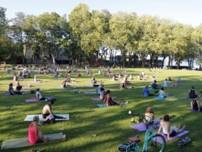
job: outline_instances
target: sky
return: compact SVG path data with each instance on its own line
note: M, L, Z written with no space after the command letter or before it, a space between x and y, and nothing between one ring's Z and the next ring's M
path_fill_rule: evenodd
M61 15L68 14L80 3L84 3L88 5L91 10L104 10L102 9L108 10L112 13L119 12L119 11L124 12L135 12L139 15L150 15L168 19L178 22L195 26L198 26L202 21L202 0L0 0L0 6L7 8L6 15L8 19L15 17L15 12L23 12L30 15L36 15L40 14L44 12L56 12Z

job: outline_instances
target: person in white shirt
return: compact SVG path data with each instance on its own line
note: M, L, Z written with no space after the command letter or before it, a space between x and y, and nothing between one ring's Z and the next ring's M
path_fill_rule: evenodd
M40 101L46 100L47 99L43 97L41 93L39 87L37 90L36 88L36 93L35 94L36 98Z

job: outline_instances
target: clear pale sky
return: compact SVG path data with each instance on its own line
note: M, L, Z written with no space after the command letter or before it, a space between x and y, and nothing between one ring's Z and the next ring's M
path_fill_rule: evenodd
M8 9L6 14L9 19L14 17L16 12L23 12L26 14L30 14L37 15L44 12L56 12L62 15L70 13L74 7L80 3L85 3L89 6L91 10L94 9L99 10L106 9L113 13L118 11L129 12L135 12L139 15L144 15L142 14L157 16L163 18L172 19L170 20L176 21L187 24L192 24L190 25L196 26L202 23L202 0L0 0L0 6Z

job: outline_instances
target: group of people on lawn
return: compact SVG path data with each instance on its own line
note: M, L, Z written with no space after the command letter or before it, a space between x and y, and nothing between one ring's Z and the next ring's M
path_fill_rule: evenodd
M45 142L49 139L47 137L43 136L43 135L40 128L40 121L38 116L34 116L33 121L29 124L28 131L28 142L31 144L36 144L40 142ZM46 98L42 96L42 95L39 88L38 90L37 88L36 93L36 98L40 101L47 101L47 103L43 106L42 111L42 116L44 120L43 123L54 123L56 119L61 119L64 117L53 114L53 110L52 105L54 104L54 100L46 100Z
M28 130L28 142L31 144L35 144L42 141L47 141L48 139L44 137L41 131L39 124L39 117L35 116L32 121L29 125ZM120 102L114 101L114 100L111 95L111 91L109 90L105 90L104 86L101 81L98 85L98 83L94 76L91 81L92 86L96 88L97 92L99 95L99 99L103 101L103 103L107 106L119 105L122 103ZM158 97L163 99L167 97L167 95L164 90L164 88L167 88L171 83L171 78L167 78L169 79L165 79L165 80L161 86L157 84L157 81L155 80L152 82L151 87L147 86L144 87L143 94L145 96L153 96L158 94ZM165 115L161 118L158 132L166 135L168 139L172 139L173 136L175 136L178 130L176 130L172 129L169 115ZM56 118L61 118L61 117L54 114L52 109L53 101L50 101L46 104L45 104L42 110L42 115L45 120L45 122L49 123L50 122L54 122ZM188 93L189 98L191 101L191 109L194 111L200 111L200 104L198 99L199 95L198 95L195 90L193 86ZM21 94L22 87L18 81L16 84L16 88L14 91L13 84L14 83L10 83L9 86L8 91L10 95ZM145 120L150 123L153 122L155 117L153 109L150 107L148 107L145 112L144 117L145 115ZM35 95L38 100L41 101L49 101L44 97L40 91L40 89L36 89ZM125 88L129 85L128 76L124 76L120 84L121 88ZM71 81L71 78L67 77L61 84L63 88L66 88ZM177 85L177 83L173 83L173 87ZM144 75L140 77L145 77Z
M37 90L36 88L35 96L38 101L47 101L47 103L43 106L42 111L42 116L44 120L43 122L46 123L51 123L55 122L55 119L61 119L64 117L58 116L53 113L52 106L54 102L54 100L50 100L43 96L39 88ZM28 131L28 142L31 144L35 144L39 142L45 141L49 140L42 134L39 123L39 118L38 116L34 116L33 121L29 124ZM19 82L17 82L16 87L16 88L14 91L13 83L10 83L8 89L9 94L12 95L22 95L21 88L22 90L22 87Z
M158 133L161 134L163 134L167 139L168 140L173 140L171 139L177 135L177 133L178 133L184 129L184 126L182 126L179 128L175 127L172 125L171 124L171 120L170 122L171 117L170 116L166 114L167 115L165 115L161 118L160 119L160 124L158 129ZM155 117L155 114L152 108L151 107L147 107L147 108L144 114L144 119L145 124L149 125L153 125Z

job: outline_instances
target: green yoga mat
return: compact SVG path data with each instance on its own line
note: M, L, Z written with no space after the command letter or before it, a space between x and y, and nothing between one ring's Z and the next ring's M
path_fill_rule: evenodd
M26 147L31 146L33 145L29 144L26 137L22 138L20 138L9 140L5 140L7 141L2 142L1 148L2 150L5 149L12 149ZM51 134L43 135L48 138L48 141L62 140L66 138L66 135L62 133L53 133L55 134Z

